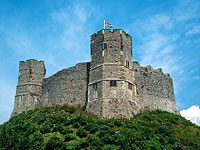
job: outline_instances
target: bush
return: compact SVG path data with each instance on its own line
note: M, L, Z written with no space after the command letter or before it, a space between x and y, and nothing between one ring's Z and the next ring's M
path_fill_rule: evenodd
M113 144L114 140L114 138L108 134L104 135L101 139L105 144Z
M36 132L30 136L29 139L29 144L28 144L30 148L28 149L36 150L40 150L43 145L43 141L44 141L41 133L37 132Z
M57 137L54 137L50 138L46 144L45 149L48 150L64 150L65 148L64 147L64 143Z
M69 134L65 135L64 139L65 137L65 142L72 141L70 140L75 140L76 138L76 136L72 134Z
M46 134L44 133L49 133L51 131L51 127L47 124L48 125L43 125L40 130L41 133Z
M93 126L95 125L91 123L87 123L84 128L88 131L90 131Z
M73 133L73 130L70 128L65 128L61 131L59 132L64 135L68 134Z
M75 121L72 125L73 128L79 128L80 127L80 123L76 122Z
M90 131L91 134L93 134L98 131L99 128L98 125L93 125L93 126Z
M89 135L88 138L89 142L94 146L98 146L102 145L102 142L98 136L94 135Z
M76 136L82 137L80 138L85 137L86 137L88 133L87 132L87 131L81 128L79 128L76 134L78 135Z
M82 139L79 139L75 141L71 141L67 143L66 144L66 149L69 150L79 150L88 148L89 144L88 142Z
M102 149L103 150L120 150L120 148L118 146L114 145L104 145Z

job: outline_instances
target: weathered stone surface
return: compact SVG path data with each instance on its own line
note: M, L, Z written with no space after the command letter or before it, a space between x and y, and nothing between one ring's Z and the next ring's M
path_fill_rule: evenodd
M80 63L75 66L67 69L64 69L60 71L48 78L44 80L42 93L43 93L42 97L42 101L40 103L40 107L55 105L61 105L65 104L72 105L79 105L84 106L86 102L87 96L88 74L89 64L90 63Z
M50 77L45 79L45 69L44 62L32 59L25 62L20 62L19 77L15 99L15 104L12 116L36 107L40 107L56 105L64 105L62 104L86 106L87 111L102 118L110 118L114 117L119 118L124 117L128 118L133 116L143 110L150 109L148 110L158 109L165 110L174 113L179 113L175 103L173 84L171 77L167 74L163 74L162 69L152 69L151 66L141 67L138 62L132 60L132 37L120 29L115 29L112 31L107 29L103 29L91 36L91 62L84 63L80 63L75 66L60 71Z
M138 101L138 105L142 110L144 109L148 109L152 110L155 109L159 109L174 113L178 113L178 110L175 103L174 91L173 87L173 83L172 78L168 75L170 74L163 74L162 69L154 69L150 66L145 67L141 67L137 62L134 62L134 75L136 83L136 88L139 100Z
M136 99L135 92L135 86L133 72L132 67L133 69L132 52L132 38L122 30L113 30L113 33L109 30L102 30L97 33L91 36L91 52L92 50L91 59L92 59L91 64L89 80L89 87L88 92L89 90L88 96L89 95L87 111L99 116L99 110L101 113L101 117L111 118L114 117L132 117L138 110L133 106L131 110L130 104L135 104ZM97 102L95 101L100 101L101 106L96 106ZM111 82L115 83L117 85L111 86ZM131 89L128 88L129 84L131 85ZM129 101L133 101L133 103L129 103ZM93 104L96 107L92 107ZM105 44L107 45L105 49Z
M16 93L14 105L14 109L11 115L12 116L14 116L24 111L26 111L38 107L40 100L41 102L42 92L42 86L43 80L45 76L45 68L44 63L43 61L39 61L32 59L25 61L21 61L19 67L19 71L18 84L16 89Z

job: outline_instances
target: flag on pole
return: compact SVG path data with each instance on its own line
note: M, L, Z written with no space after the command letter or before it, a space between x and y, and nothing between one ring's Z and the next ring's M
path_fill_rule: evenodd
M110 28L114 28L112 27L114 26L105 21L105 18L104 21L104 30L106 25L107 26Z

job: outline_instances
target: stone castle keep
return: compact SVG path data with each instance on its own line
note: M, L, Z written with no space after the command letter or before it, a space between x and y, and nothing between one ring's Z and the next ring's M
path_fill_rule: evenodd
M122 117L131 117L143 110L148 110L159 109L174 113L179 113L175 103L174 91L173 86L173 82L169 74L163 74L162 69L152 69L152 66L141 67L138 62L132 60L132 37L120 29L115 29L112 31L108 29L103 29L91 36L91 62L79 63L73 67L62 70L47 78L45 76L46 71L44 62L32 59L25 61L20 61L18 83L16 90L14 109L11 116L14 116L22 112L39 107L65 104L75 106L75 105L86 106L86 111L103 118Z

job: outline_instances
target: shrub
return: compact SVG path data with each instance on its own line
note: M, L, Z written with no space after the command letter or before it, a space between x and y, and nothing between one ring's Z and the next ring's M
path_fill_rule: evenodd
M95 125L91 123L87 123L84 128L88 131L90 131L93 126Z
M29 139L29 144L28 144L30 148L28 149L35 150L40 150L43 145L43 141L44 141L41 133L37 132L36 132L30 136Z
M43 125L40 130L41 133L46 134L44 133L49 133L51 131L51 127L47 124L48 125Z
M91 135L92 134L98 131L99 127L97 125L93 125L93 126L90 131Z
M73 133L73 130L70 128L65 128L61 131L59 132L64 135L68 134Z
M87 131L81 128L79 128L76 134L78 135L76 136L82 137L80 138L85 137L86 137L88 133L87 132Z
M113 144L114 140L114 138L108 134L104 135L101 139L105 144Z
M46 144L45 149L48 150L64 150L65 149L64 146L63 142L57 137L54 137L50 138Z
M118 146L114 145L104 145L102 149L103 150L119 150L120 148Z
M72 134L66 134L68 135L64 135L66 136L64 137L66 142L76 139L76 136Z
M85 140L82 140L80 146L82 148L88 148L89 146L89 142Z
M91 135L91 133L88 137L89 142L94 146L97 146L102 145L102 142L98 136L94 135Z
M76 122L75 122L72 124L73 128L79 128L80 127L80 123Z

